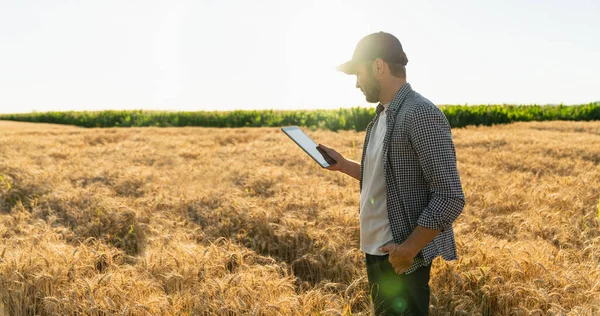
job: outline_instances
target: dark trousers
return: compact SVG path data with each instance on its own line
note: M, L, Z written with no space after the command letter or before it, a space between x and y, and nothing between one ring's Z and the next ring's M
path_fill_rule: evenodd
M409 274L396 274L387 256L377 256L366 254L366 266L371 296L375 309L375 315L428 315L429 308L430 290L429 285L431 264L420 268Z

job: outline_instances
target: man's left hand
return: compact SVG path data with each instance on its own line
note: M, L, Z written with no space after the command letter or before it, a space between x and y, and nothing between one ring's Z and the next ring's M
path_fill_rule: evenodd
M413 264L416 254L403 244L390 243L380 248L381 251L389 254L389 260L392 266L397 274L402 274Z

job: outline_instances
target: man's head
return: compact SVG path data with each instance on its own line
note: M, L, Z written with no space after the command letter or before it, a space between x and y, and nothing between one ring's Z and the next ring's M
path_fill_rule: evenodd
M352 74L357 76L356 88L360 88L365 95L368 102L380 102L382 85L384 89L389 86L395 86L399 81L404 82L406 78L406 71L405 67L408 61L407 57L398 39L389 33L379 32L368 35L359 41L355 49L352 59L344 64L340 65L338 69L347 74Z

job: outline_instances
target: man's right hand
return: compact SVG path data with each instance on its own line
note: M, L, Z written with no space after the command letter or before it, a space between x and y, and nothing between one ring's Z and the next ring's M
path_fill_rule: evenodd
M345 158L335 150L321 144L317 146L324 151L332 158L336 160L336 164L326 167L327 170L335 171L339 171L348 175L360 181L360 163Z
M347 162L347 160L339 153L335 150L331 148L325 146L319 143L318 147L323 150L327 154L336 161L336 163L325 168L328 170L335 171L342 171L345 166Z

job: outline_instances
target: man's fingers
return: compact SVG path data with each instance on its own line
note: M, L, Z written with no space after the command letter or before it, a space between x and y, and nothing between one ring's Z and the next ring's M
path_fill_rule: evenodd
M318 148L319 148L324 151L324 152L330 156L335 156L334 150L331 149L327 147L322 146L318 146Z
M404 269L400 268L395 268L395 272L398 274L402 274L404 271Z
M335 155L337 152L334 150L328 147L321 144L320 143L317 147L321 148L323 150L328 154L331 156L331 155Z
M394 250L397 244L393 243L389 243L385 245L381 247L380 246L380 251L385 253L389 253L391 254Z

